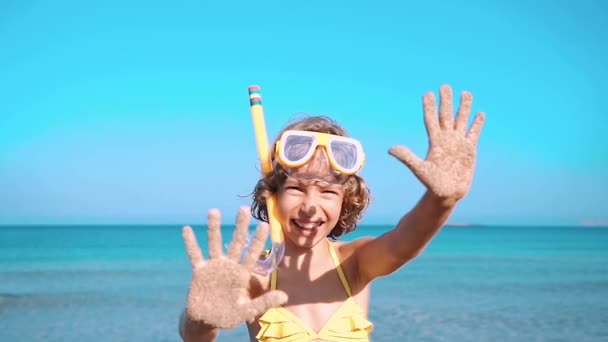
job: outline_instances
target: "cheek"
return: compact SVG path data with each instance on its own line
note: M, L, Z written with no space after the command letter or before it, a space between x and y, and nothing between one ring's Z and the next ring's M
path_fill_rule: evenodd
M278 209L281 215L284 216L286 215L293 210L293 208L297 206L298 202L297 197L291 196L286 194L282 194L277 197L277 203Z
M335 199L327 200L324 206L328 212L331 212L332 216L335 216L339 217L342 207L342 198L338 199L333 198Z

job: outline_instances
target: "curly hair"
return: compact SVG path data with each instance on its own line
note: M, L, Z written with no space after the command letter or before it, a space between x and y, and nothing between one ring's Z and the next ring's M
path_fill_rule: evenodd
M354 231L364 212L370 204L370 191L362 178L357 175L349 175L344 185L345 192L339 219L336 225L327 236L330 238L335 239L348 233ZM272 194L276 194L281 186L287 178L284 168L279 164L275 162L273 171L259 180L256 185L252 193L253 201L251 208L251 212L253 217L261 221L268 222L268 212L266 204L266 198ZM283 132L287 130L302 130L325 133L343 136L347 136L345 129L340 126L337 122L325 116L309 116L292 123L287 126L279 133L275 143ZM274 160L274 148L271 153Z

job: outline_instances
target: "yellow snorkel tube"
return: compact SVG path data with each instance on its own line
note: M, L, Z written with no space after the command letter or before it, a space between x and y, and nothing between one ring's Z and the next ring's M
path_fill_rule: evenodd
M270 226L271 243L271 248L267 256L258 260L256 266L256 272L265 275L269 274L277 267L284 255L284 238L278 212L276 195L273 195L266 199L267 212ZM251 86L248 88L250 101L250 106L259 158L263 176L265 176L272 172L272 164L266 128L262 101L259 86Z

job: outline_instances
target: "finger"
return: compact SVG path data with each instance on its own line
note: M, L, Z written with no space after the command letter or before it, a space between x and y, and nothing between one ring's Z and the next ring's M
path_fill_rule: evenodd
M265 312L270 308L279 307L287 302L288 298L287 294L285 292L278 290L272 290L267 293L252 300L248 303L242 306L243 312L242 310L244 320L249 321L253 319L257 316Z
M473 145L477 145L479 137L481 133L483 126L485 122L485 113L481 112L476 115L476 116L472 125L467 134L467 138Z
M472 105L473 98L471 93L464 91L461 95L460 104L458 112L455 123L455 130L464 134L466 133L466 129L467 127Z
M250 213L249 208L245 207L240 207L237 217L236 228L234 233L233 238L229 246L227 255L230 259L239 261L240 257L243 247L247 240L248 236L248 228L250 221Z
M437 114L435 95L431 92L427 92L423 97L423 106L424 120L427 133L430 138L436 135L440 129Z
M182 234L187 254L190 260L192 267L195 268L202 266L204 262L204 258L201 251L192 228L189 226L185 226L182 231Z
M398 159L409 168L416 174L420 173L424 167L424 161L413 153L409 148L402 146L394 146L389 149L389 154Z
M221 225L221 215L219 209L211 209L208 213L208 236L209 254L209 258L212 259L220 258L222 255L222 250Z
M251 270L260 256L264 248L264 246L269 234L269 225L263 222L258 225L246 257L243 264L246 268Z
M453 95L451 87L447 85L442 85L440 88L440 99L439 122L441 129L453 129L454 125L453 112Z

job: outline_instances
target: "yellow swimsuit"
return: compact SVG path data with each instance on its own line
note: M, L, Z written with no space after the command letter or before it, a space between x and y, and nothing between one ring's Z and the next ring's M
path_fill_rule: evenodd
M332 244L329 242L331 255L344 288L349 297L330 317L318 333L314 331L295 315L287 309L281 307L268 309L259 320L260 330L256 337L259 342L304 342L317 339L321 340L341 342L369 341L368 335L373 329L372 323L366 319L362 308L354 301L350 288ZM271 290L276 289L277 275L275 270L271 275Z

